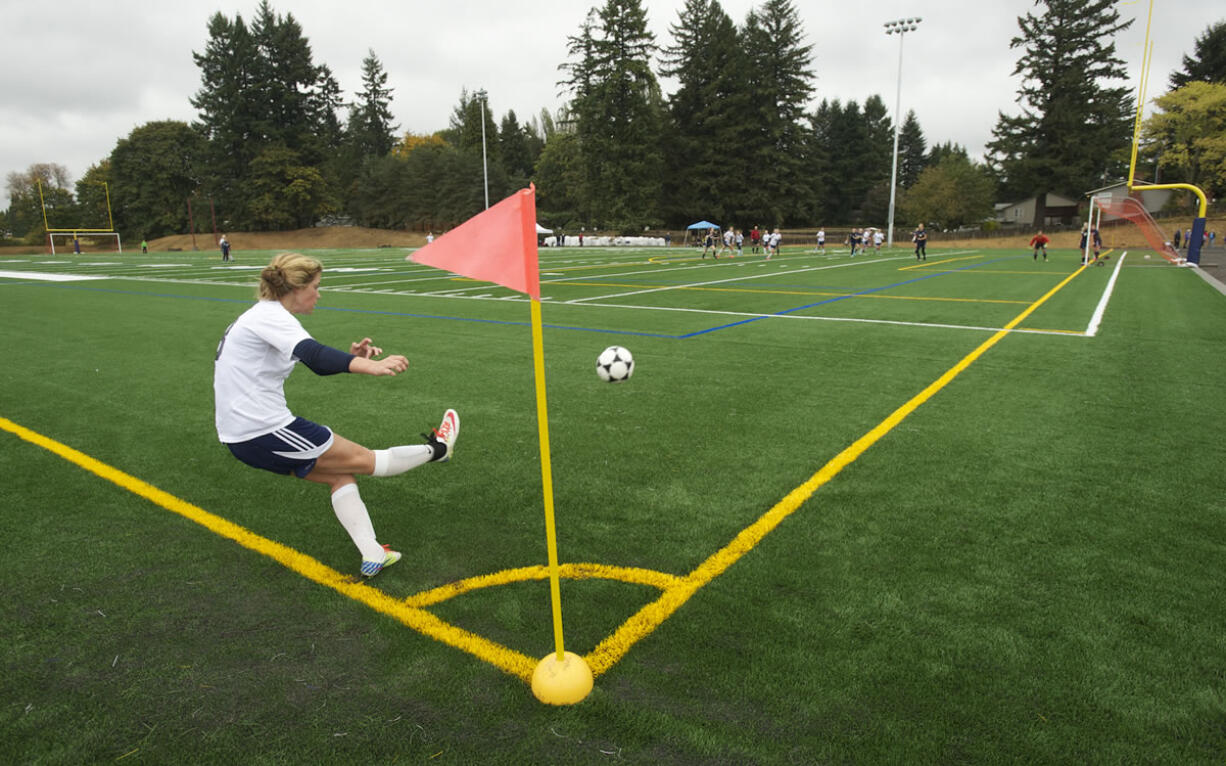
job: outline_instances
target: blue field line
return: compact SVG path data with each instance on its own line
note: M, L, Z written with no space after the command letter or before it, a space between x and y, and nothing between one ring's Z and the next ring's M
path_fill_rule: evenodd
M677 336L681 339L686 339L698 336L732 328L775 316L782 316L815 307L879 292L945 275L952 272L976 268L1016 257L1017 256L1008 256L952 269L949 269L884 286L869 289L850 294L830 298L816 302L775 312L771 314L759 317L753 317Z
M115 294L243 304L248 306L255 302L252 298L227 298L122 290L107 288L94 288L77 285L43 282L6 283L10 285L27 285ZM531 322L525 321L497 320L418 313L320 306L315 310L348 313L355 313L425 319L433 319L484 324L529 327ZM636 331L593 328L544 323L543 327L550 329L603 334L670 339L681 339L680 335Z

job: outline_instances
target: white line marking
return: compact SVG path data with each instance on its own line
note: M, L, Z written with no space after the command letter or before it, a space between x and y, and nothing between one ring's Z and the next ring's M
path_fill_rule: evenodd
M657 292L707 286L731 282L737 282L760 278L777 276L774 272L760 275L748 276L739 275L731 278L679 285L673 285L608 295L574 299L564 302L568 304L576 304L588 301L612 299ZM892 260L899 260L903 257L896 257L857 262L851 261L842 263L798 269L788 274L791 275L808 272L885 262ZM605 278L616 278L614 275Z
M1115 285L1117 278L1128 251L1124 251L1119 257L1115 268L1107 284L1085 332L1086 337L1095 337L1099 327Z
M94 280L105 279L108 277L102 276L74 275L49 273L26 271L0 271L0 278L21 279L43 281L50 281L61 282Z

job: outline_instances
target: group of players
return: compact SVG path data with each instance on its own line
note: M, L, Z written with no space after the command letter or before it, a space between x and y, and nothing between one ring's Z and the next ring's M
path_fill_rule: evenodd
M741 229L729 228L723 231L721 248L714 229L708 229L704 239L703 260L710 252L716 260L726 252L731 258L743 254L745 235ZM751 254L757 254L761 248L766 260L770 260L773 256L778 254L782 236L778 228L770 232L762 231L756 225L748 235L751 247Z
M744 235L740 229L728 228L722 235L723 245L720 249L714 230L708 230L705 238L702 259L706 258L709 251L716 260L725 252L731 257L743 255ZM869 247L873 247L875 252L880 252L884 237L882 230L870 227L851 229L843 243L850 248L851 257L866 253ZM781 235L777 228L768 233L761 231L755 226L749 235L753 254L757 254L760 246L767 260L778 254ZM1094 257L1092 263L1102 265L1101 251L1102 239L1097 227L1083 226L1079 248L1083 254L1083 264L1088 260L1088 245L1093 251ZM915 244L915 256L917 260L926 261L926 246L928 235L922 222L912 233L911 241ZM1029 242L1035 261L1042 254L1044 262L1048 260L1047 247L1051 240L1040 230ZM826 254L826 231L820 226L816 234L816 246L814 252Z

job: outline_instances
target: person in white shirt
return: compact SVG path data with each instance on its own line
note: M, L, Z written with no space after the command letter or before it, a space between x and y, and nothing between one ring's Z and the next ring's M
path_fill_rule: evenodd
M220 441L243 463L279 474L289 474L329 486L334 513L362 554L361 574L369 578L399 560L402 554L378 543L368 512L357 489L356 475L394 476L432 461L442 462L451 459L459 429L458 413L448 409L439 427L420 445L395 446L382 450L371 450L291 412L285 400L284 383L299 361L320 376L346 372L377 376L393 376L408 370L408 360L399 354L377 359L384 352L367 337L350 345L348 354L315 341L294 315L312 313L318 300L322 266L319 261L297 253L281 253L261 272L258 301L226 329L216 352L214 379L216 430Z
M769 236L769 244L767 251L766 260L770 260L773 256L778 254L779 250L779 246L781 239L781 235L778 228L775 228Z
M817 246L816 251L825 254L825 246L826 234L823 228L819 228L816 236L817 242Z
M720 251L720 253L726 252L730 254L730 257L734 257L733 248L733 243L735 235L734 229L728 227L723 234L723 247Z

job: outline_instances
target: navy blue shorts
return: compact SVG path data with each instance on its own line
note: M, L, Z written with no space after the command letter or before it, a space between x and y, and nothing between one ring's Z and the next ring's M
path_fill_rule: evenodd
M291 424L275 431L241 443L230 443L226 445L237 459L250 466L283 475L290 474L303 478L313 470L318 458L332 446L333 434L330 429L298 416Z

